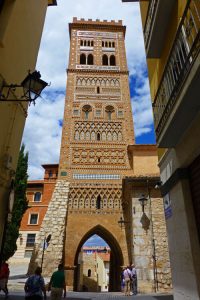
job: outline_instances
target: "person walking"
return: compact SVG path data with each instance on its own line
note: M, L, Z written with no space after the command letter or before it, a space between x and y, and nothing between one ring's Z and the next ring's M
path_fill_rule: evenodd
M8 263L4 262L3 262L0 267L0 290L2 290L5 294L6 298L8 295L8 289L7 285L10 272Z
M120 278L121 280L121 291L123 294L125 287L125 283L124 274L124 270L127 269L123 267Z
M66 286L65 279L64 268L63 264L59 264L58 266L58 270L53 273L51 277L48 289L48 291L51 290L51 300L59 300L62 298L63 290L64 292L64 299L66 296Z
M44 294L44 300L46 300L46 292L44 279L41 274L42 274L42 270L41 267L37 267L35 271L35 274L30 276L26 281L24 288L25 292L25 299L28 300L42 300Z
M132 287L132 291L133 295L137 295L137 272L134 264L132 264L131 267L131 275L132 281L131 279Z
M124 271L123 274L124 279L125 283L125 296L130 296L130 288L131 276L131 272L129 268L129 266L127 266Z

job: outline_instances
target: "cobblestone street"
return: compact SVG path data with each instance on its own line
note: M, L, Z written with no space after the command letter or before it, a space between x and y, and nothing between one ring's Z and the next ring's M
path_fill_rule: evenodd
M121 293L115 292L117 293L90 293L72 292L68 292L67 295L67 299L74 300L86 299L90 300L107 299L114 299L121 300L127 298L131 300L135 299L142 300L173 300L173 296L171 295L164 295L160 294L154 295L156 294L148 295L141 295L126 297ZM9 298L7 299L14 300L19 300L24 299L24 293L20 292L12 292L9 296ZM1 292L0 297L0 299L5 299L4 295ZM50 299L50 296L48 295L47 299Z
M150 295L139 294L136 296L125 297L122 293L118 292L112 292L108 293L108 292L101 293L83 292L67 292L67 299L70 300L70 299L74 300L87 299L85 300L113 299L122 300L127 298L131 300L167 300L173 300L173 297L170 293L169 295L163 294L148 294ZM20 300L24 299L24 294L23 290L25 282L27 278L26 273L27 269L27 265L26 264L22 265L12 265L11 263L10 268L11 272L8 284L9 292L9 300ZM0 292L0 299L5 299L4 293ZM45 278L45 282L48 283L50 279L51 278ZM50 293L47 293L47 299L50 299Z

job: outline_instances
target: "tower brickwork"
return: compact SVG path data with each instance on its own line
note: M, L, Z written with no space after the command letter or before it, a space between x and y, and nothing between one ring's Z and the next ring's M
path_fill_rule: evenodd
M131 169L127 152L127 146L134 143L133 120L130 100L128 74L124 42L125 34L125 28L120 21L94 21L74 18L69 26L70 32L70 52L68 70L67 87L59 168L59 178L70 183L66 232L66 241L64 258L68 281L68 286L74 286L74 279L77 271L76 258L78 250L86 239L93 233L99 233L108 243L112 240L114 250L112 259L117 268L128 263L128 253L125 232L120 229L118 222L122 212L122 179L125 175L129 175ZM110 282L110 289L116 290L119 286L119 281L116 286ZM120 263L115 261L120 259Z

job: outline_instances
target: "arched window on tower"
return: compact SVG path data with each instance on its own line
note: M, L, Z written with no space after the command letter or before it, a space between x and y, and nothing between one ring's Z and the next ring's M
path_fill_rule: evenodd
M89 54L87 60L87 64L89 65L93 65L93 55L91 54Z
M94 42L92 40L91 42L91 47L95 46L94 45Z
M86 63L86 56L83 52L80 56L80 64L85 65Z
M91 113L92 109L90 105L87 105L83 106L82 110L83 114L83 118L84 120L88 120L89 118L89 114Z
M115 43L113 41L112 43L112 47L114 48L115 47Z
M104 47L104 41L102 41L102 47Z
M80 45L83 46L83 40L81 40Z
M96 209L101 209L101 197L99 194L96 201Z
M114 55L111 55L110 58L110 66L115 66L116 64L116 60Z
M84 46L87 46L87 41L85 40L84 42Z
M111 42L109 42L109 47L111 47Z
M108 121L112 120L112 115L114 112L114 107L112 106L107 106L105 110L106 114L107 120L110 120Z
M100 92L100 88L101 87L97 86L97 94L101 93Z
M88 277L91 277L91 269L88 269Z
M101 137L100 139L100 133L97 133L97 141L100 141Z
M105 47L108 47L108 42L106 41L105 43Z
M102 64L107 66L108 64L108 57L105 53L102 58Z

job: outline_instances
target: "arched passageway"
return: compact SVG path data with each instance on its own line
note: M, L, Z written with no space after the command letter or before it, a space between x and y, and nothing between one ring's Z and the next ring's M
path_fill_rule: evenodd
M120 281L121 267L122 267L124 263L123 256L121 249L117 241L111 233L101 225L98 225L93 228L87 232L81 240L78 247L76 252L74 264L75 268L74 277L74 290L76 291L80 290L80 271L81 273L80 267L79 254L81 251L81 249L85 242L92 236L96 234L97 235L103 239L109 246L111 250L110 257L109 283L109 291L120 291Z

